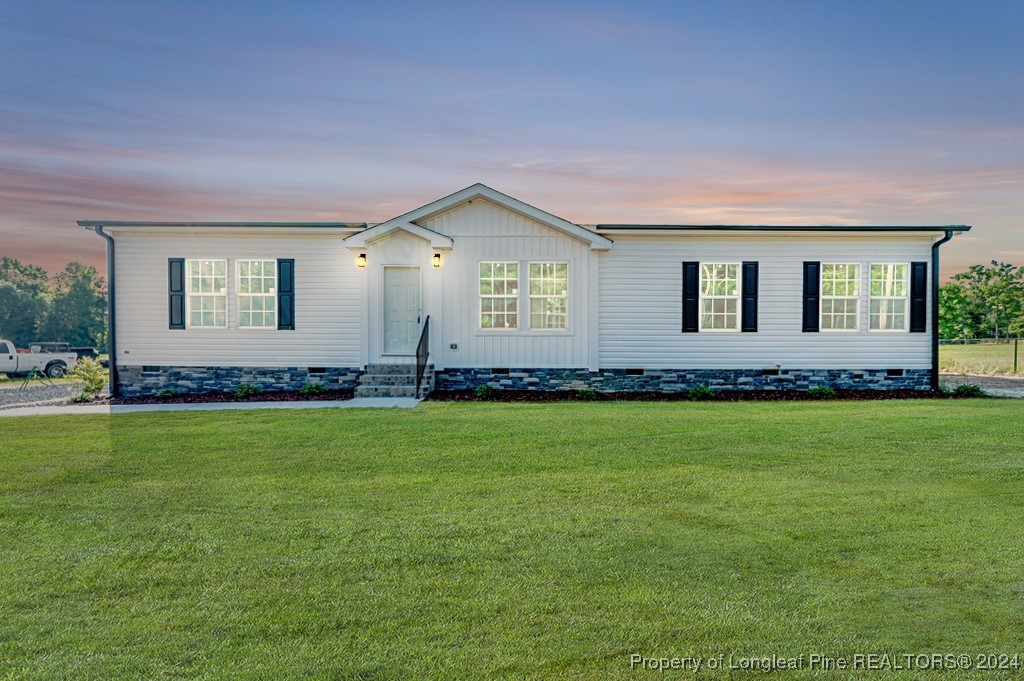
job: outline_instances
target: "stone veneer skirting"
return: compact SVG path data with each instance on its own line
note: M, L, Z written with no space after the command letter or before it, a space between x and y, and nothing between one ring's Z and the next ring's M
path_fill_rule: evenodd
M118 383L123 397L130 397L154 394L160 390L169 389L185 394L234 391L241 384L256 385L264 392L298 390L308 383L321 382L327 390L353 390L363 370L355 367L333 367L310 369L298 367L276 368L210 366L206 367L154 366L118 366Z
M549 368L516 368L508 369L450 368L435 372L436 390L447 391L471 390L483 385L510 390L593 390L601 392L647 392L670 393L684 392L698 386L707 386L714 390L805 390L818 386L827 386L837 389L871 389L888 390L899 389L930 390L931 370L905 370L901 376L887 370L867 369L863 370L783 369L777 371L756 369L726 369L720 370L698 369L646 370L604 369L600 370Z

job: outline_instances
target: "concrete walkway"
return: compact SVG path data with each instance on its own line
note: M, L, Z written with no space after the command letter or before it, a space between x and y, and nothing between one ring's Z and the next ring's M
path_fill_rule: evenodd
M192 412L234 410L291 409L351 408L413 408L421 401L414 398L355 398L350 400L332 401L286 401L272 402L156 404L82 406L66 405L26 407L4 409L0 410L0 417L76 414L124 414L154 412Z

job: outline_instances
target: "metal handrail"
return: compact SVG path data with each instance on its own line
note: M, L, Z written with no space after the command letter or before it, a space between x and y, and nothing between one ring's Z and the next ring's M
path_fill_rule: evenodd
M418 398L420 394L420 390L429 354L429 330L430 316L428 315L425 319L417 347L416 354L416 397Z

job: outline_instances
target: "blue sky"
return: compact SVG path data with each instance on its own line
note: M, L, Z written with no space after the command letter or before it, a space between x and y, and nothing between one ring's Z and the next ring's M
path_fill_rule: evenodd
M74 228L74 219L382 220L478 181L578 222L917 224L973 223L976 232L945 250L945 273L994 258L1024 263L1024 2L703 2L627 3L67 2L0 0L0 252L54 268L73 258L102 263L102 241Z

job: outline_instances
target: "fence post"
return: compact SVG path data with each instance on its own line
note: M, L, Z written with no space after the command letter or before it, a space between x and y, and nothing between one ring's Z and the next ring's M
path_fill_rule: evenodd
M1014 339L1014 349L1013 372L1015 375L1018 371L1018 349L1020 337Z

